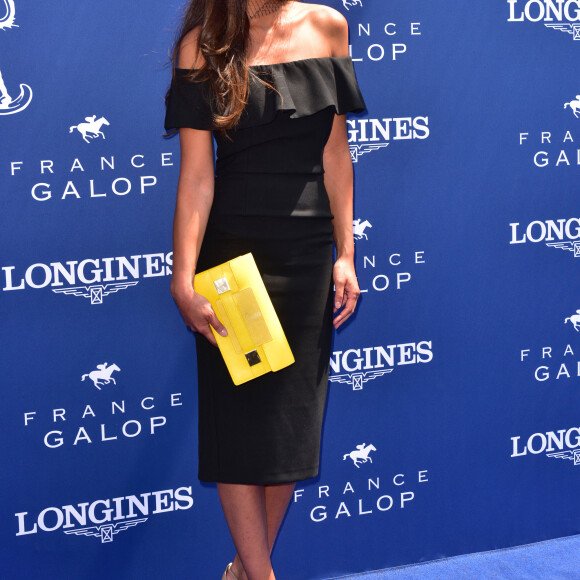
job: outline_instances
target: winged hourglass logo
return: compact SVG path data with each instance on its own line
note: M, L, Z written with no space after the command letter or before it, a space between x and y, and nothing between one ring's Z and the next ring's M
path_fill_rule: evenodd
M129 281L127 282L101 285L83 286L72 287L61 289L53 289L52 291L56 293L60 293L90 298L92 304L103 304L103 298L108 295L138 284L138 281Z
M349 146L351 155L351 159L353 163L357 163L360 156L364 154L384 148L388 147L389 143L374 143L370 144L352 144Z
M580 25L576 24L568 23L561 23L553 24L545 23L546 27L550 28L571 34L574 40L580 40Z
M547 453L546 455L549 457L564 459L572 460L574 465L576 466L580 465L580 450L576 449L577 450L570 450L553 453Z
M65 534L70 534L101 537L101 543L112 542L114 538L114 535L129 528L137 525L140 523L147 521L148 518L141 518L114 524L108 524L70 530L64 530Z
M385 369L368 371L333 375L329 375L329 381L334 382L351 384L354 391L355 390L362 390L364 383L388 373L392 372L393 368L387 368Z
M561 242L556 242L546 243L547 246L572 252L575 258L580 257L580 242L576 241L563 241Z

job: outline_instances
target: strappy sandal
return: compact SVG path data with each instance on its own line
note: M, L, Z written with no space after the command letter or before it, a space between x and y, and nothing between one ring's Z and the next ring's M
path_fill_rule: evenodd
M232 562L228 564L225 571L224 572L221 580L227 580L228 571L232 579L234 580L238 580L238 578L236 577L231 569L233 563Z

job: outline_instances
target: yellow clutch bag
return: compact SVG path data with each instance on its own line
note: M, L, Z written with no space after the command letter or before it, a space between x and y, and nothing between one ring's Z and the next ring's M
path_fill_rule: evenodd
M278 318L252 255L249 253L194 275L194 290L210 302L217 316L228 331L228 337L222 337L211 327L234 384L238 385L272 371L277 371L293 363L294 358Z

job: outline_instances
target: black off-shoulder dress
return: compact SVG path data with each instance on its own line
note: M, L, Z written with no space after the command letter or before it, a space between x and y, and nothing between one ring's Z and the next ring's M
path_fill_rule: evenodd
M326 398L332 327L332 215L324 183L323 150L331 131L334 115L365 109L350 57L325 57L249 67L252 73L274 87L275 91L252 77L249 100L239 124L226 138L215 131L217 146L214 201L197 265L198 272L249 252L253 254L297 362L281 371L270 373L239 386L234 386L218 350L196 334L199 412L199 478L203 481L265 485L295 482L318 474L321 431ZM165 129L188 127L210 131L213 127L206 83L185 81L186 70L177 69L167 101Z

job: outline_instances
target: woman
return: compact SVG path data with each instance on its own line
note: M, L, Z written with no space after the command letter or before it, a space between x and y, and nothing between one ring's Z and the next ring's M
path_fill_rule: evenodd
M274 580L270 554L297 481L318 475L321 428L326 396L332 325L338 329L354 311L359 292L354 267L354 247L352 227L352 166L347 137L346 112L365 109L348 53L348 28L343 16L328 7L287 0L191 0L174 51L175 74L167 99L166 129L180 129L181 162L174 225L174 260L171 292L187 326L196 332L199 409L199 479L215 482L237 554L224 573L223 580ZM293 365L234 388L209 326L222 335L228 334L207 301L192 289L193 274L246 253L252 251L296 360ZM212 131L217 143L217 161L214 169ZM333 237L337 254L333 265Z

